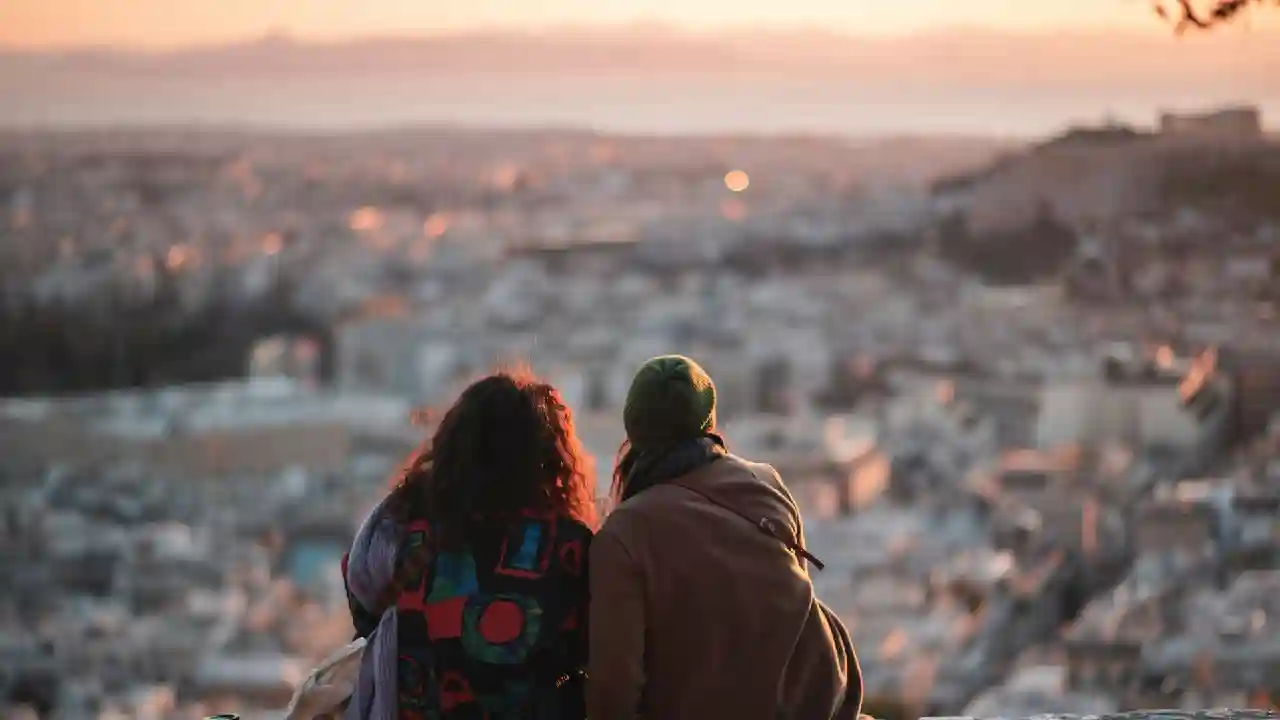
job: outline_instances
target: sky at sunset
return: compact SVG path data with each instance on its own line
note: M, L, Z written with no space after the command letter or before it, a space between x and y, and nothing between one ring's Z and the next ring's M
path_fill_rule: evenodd
M437 124L471 127L585 127L624 132L812 132L863 135L936 132L1039 136L1069 124L1109 118L1148 124L1161 110L1256 102L1270 119L1279 117L1280 9L1261 10L1216 31L1179 37L1152 12L1150 0L0 0L0 51L0 75L0 127L215 124L347 130ZM113 48L128 60L107 61L98 53L71 55L53 64L36 59L67 49ZM298 42L250 42L283 35ZM399 41L453 35L450 41ZM543 37L518 36L524 30L547 31Z
M97 45L158 48L228 42L280 31L300 38L332 40L371 35L416 35L479 30L614 25L644 22L701 30L715 30L748 27L815 27L852 33L905 34L965 26L1017 31L1053 28L1125 29L1169 32L1152 14L1148 0L0 0L0 45L34 48ZM1273 18L1258 17L1257 22L1274 26Z

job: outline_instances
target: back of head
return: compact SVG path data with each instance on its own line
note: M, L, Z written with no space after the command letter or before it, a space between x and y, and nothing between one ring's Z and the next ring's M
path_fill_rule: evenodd
M634 377L626 399L624 414L624 424L630 445L640 451L658 450L679 442L700 437L714 430L716 419L716 389L710 377L693 359L679 355L667 355L653 358L643 364Z
M443 417L426 448L413 458L394 492L391 507L402 518L415 513L438 522L444 535L453 535L474 515L508 514L529 509L573 518L590 525L594 520L593 484L589 459L576 436L571 413L554 388L525 371L495 373L470 385Z
M692 359L679 355L666 355L653 358L644 363L634 377L627 395L624 411L624 424L627 437L619 453L613 480L613 494L615 502L625 500L647 485L633 477L647 456L649 464L684 443L710 436L716 429L716 389L709 375Z

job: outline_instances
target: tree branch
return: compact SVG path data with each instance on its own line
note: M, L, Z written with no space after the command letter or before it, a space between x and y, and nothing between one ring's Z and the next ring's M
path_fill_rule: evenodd
M1269 0L1215 0L1211 6L1202 10L1197 8L1194 0L1176 0L1172 3L1162 0L1155 0L1154 7L1160 17L1175 22L1175 32L1182 32L1188 29L1206 30L1234 19L1248 9L1254 6L1267 4ZM1275 0L1274 4L1280 7L1280 0ZM1171 13L1170 4L1176 9Z

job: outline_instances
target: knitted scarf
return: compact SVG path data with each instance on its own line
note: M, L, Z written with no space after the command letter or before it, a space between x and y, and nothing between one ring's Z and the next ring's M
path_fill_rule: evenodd
M626 475L621 500L626 500L649 488L671 479L685 475L726 455L727 450L723 440L717 435L709 433L702 437L681 441L662 451L646 451L638 453Z

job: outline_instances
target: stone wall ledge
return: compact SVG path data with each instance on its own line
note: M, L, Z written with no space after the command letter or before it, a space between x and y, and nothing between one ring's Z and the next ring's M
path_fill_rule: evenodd
M984 718L980 720L1280 720L1280 712L1266 710L1221 709L1211 710L1141 710L1101 715L1080 715L1050 714L1038 715L1027 718ZM926 717L921 720L978 720L980 719L960 716Z

